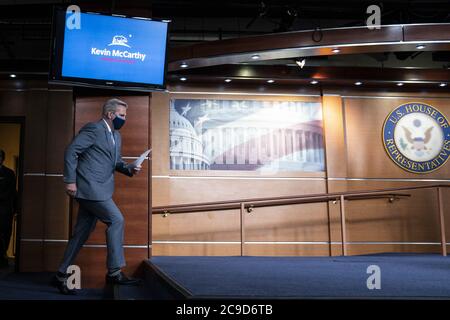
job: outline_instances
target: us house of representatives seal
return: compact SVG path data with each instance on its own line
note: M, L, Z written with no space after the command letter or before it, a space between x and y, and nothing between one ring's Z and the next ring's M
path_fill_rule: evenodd
M384 123L382 135L385 149L388 155L398 166L407 171L420 174L426 174L441 168L446 162L450 155L450 129L448 121L444 114L432 106L424 103L414 102L410 102L399 106L392 111L387 117Z

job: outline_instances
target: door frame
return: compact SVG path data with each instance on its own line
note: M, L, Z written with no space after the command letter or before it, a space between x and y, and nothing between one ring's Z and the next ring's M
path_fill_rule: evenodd
M25 130L25 116L0 116L0 124L6 123L13 124L20 124L19 158L18 177L17 176L18 186L17 185L18 193L18 207L16 227L16 234L15 245L14 243L16 249L15 254L15 272L19 271L20 259L20 255L21 225L22 210L23 190L23 185L24 171L23 173L24 165L24 152Z

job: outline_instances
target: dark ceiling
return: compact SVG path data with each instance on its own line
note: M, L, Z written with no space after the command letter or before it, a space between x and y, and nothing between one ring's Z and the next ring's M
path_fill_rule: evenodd
M376 4L381 7L381 21L382 25L395 24L428 23L450 23L450 0L370 1L356 0L322 1L313 0L303 1L258 1L254 0L246 1L205 1L173 0L155 1L145 0L77 1L66 1L0 0L0 73L15 70L42 72L47 72L49 55L52 13L54 5L78 4L82 10L170 19L172 19L169 46L173 47L207 41L289 31L355 26L363 26L368 16L366 9L369 5ZM391 53L371 55L323 57L309 59L308 63L313 66L397 67L446 68L450 62L433 60L433 52L424 52L419 55L412 53ZM283 60L259 62L274 65L295 65L295 61Z

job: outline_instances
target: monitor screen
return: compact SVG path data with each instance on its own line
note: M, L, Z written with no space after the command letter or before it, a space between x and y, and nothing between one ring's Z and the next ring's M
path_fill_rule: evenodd
M65 20L71 14L61 10L56 10L54 24L54 46L52 64L51 80L73 84L141 89L165 89L165 82L168 23L154 20L113 16L90 13L80 13L80 21L79 28L69 28Z

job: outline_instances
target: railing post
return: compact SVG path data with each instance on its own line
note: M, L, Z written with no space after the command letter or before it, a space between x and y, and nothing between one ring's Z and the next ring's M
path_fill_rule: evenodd
M241 203L240 210L240 239L241 243L240 250L241 256L244 256L245 254L245 203Z
M341 230L342 250L342 255L345 256L347 255L346 233L346 229L345 212L344 195L341 195L340 198L340 204L341 224Z
M440 224L441 240L442 254L443 256L447 256L446 242L445 223L444 216L444 211L442 195L442 188L438 187L437 189L438 205Z

